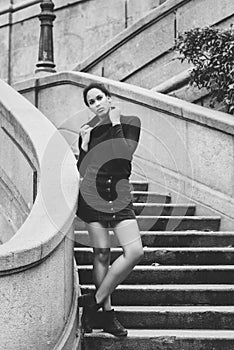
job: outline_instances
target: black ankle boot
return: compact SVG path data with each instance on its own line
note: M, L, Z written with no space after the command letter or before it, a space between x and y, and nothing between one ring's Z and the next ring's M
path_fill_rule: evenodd
M79 307L83 307L83 312L81 318L81 324L82 330L86 333L92 333L93 327L93 321L97 312L97 310L103 305L97 303L95 297L93 293L90 293L82 295L78 298L78 305Z
M104 311L103 314L103 329L104 331L120 337L123 336L127 336L128 332L118 320L115 313L113 309L110 311Z

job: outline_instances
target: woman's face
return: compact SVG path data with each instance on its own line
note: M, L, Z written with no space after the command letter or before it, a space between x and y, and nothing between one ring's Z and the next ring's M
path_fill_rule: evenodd
M111 99L110 97L105 95L100 89L96 88L92 88L92 89L88 91L87 95L87 99L90 110L94 113L99 117L102 118L108 115L111 105Z

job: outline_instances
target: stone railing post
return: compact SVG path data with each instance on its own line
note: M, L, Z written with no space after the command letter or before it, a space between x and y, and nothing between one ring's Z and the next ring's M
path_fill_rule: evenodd
M39 46L38 63L36 64L37 68L34 73L46 72L50 72L52 73L56 72L55 67L53 49L53 22L56 17L53 12L54 4L51 0L42 0L40 5L41 9L41 12L38 17L41 22L40 38L39 42Z

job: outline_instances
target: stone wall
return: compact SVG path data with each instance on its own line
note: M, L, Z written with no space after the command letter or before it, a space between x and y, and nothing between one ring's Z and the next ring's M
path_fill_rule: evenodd
M176 60L176 55L173 51L174 42L179 33L194 27L210 25L216 25L222 27L228 27L234 21L234 2L231 0L168 0L160 6L153 10L141 19L98 50L85 60L76 66L75 70L86 72L125 82L150 89L156 86L189 68L187 63L181 64L179 60Z
M54 57L57 71L73 69L78 63L82 61L100 47L144 15L150 10L158 6L164 0L74 0L70 1L66 0L54 0L55 7L54 12L56 16L54 23ZM18 0L10 7L10 1L0 0L0 78L11 83L29 78L33 76L38 58L38 54L40 27L40 23L37 17L40 11L39 0L28 1Z

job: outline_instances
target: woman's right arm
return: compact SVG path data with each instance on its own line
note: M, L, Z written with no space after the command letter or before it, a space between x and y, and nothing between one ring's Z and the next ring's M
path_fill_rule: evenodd
M82 140L81 136L79 136L78 143L79 152L77 164L77 168L80 173L81 177L85 176L84 175L84 171L85 172L84 166L81 166L82 163L84 158L87 153L88 152L86 152L81 148Z
M78 141L79 154L77 164L78 171L80 172L81 177L83 177L85 173L85 171L87 167L87 161L85 161L85 156L87 155L88 151L88 145L90 138L90 133L92 129L89 125L85 124L87 125L82 126L80 130L80 135Z

